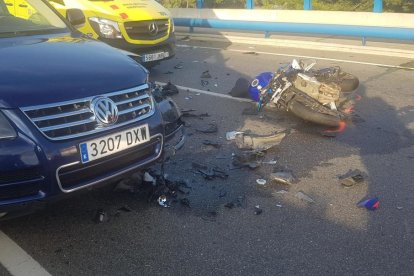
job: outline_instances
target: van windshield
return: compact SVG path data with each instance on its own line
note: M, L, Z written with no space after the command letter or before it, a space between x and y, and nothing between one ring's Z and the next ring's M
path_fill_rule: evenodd
M54 11L41 0L0 0L0 37L42 34L53 33L68 31L66 24Z

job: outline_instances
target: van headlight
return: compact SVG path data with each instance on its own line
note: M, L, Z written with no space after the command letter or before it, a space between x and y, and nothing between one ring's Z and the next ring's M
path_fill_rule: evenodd
M111 38L113 39L118 38L122 38L122 36L118 23L114 21L106 19L104 19L96 17L90 17L89 20L91 24L92 27L96 33L105 38Z
M12 139L17 137L17 133L16 131L2 112L0 110L0 139Z

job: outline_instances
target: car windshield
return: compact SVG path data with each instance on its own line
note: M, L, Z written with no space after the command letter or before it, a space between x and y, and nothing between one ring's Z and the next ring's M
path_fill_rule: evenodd
M67 31L67 26L55 12L41 0L0 0L0 37L41 34L54 33L65 31Z

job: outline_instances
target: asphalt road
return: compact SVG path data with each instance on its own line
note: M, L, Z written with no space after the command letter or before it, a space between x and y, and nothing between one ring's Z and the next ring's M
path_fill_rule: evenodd
M187 181L191 187L189 194L178 194L179 198L188 198L190 207L175 202L171 208L162 208L154 202L148 203L143 195L112 191L110 187L76 195L34 215L6 222L0 228L53 275L344 275L411 275L414 270L414 188L413 184L414 154L414 71L363 63L376 63L395 66L414 67L414 59L392 58L345 53L322 52L317 50L302 50L194 41L180 41L176 57L152 69L152 80L164 82L169 81L186 87L227 94L239 77L251 78L260 72L273 70L292 59L291 55L322 57L317 66L341 65L345 70L359 76L361 84L357 92L362 98L356 107L354 123L348 125L345 131L334 138L323 137L318 132L323 128L308 124L283 112L269 111L262 115L242 115L243 109L253 106L249 103L207 95L184 89L174 99L182 109L195 109L195 114L209 113L209 117L187 118L188 141L184 148L165 166L170 179ZM268 152L264 160L278 160L276 165L264 164L256 170L242 169L231 169L231 155L238 151L233 143L225 139L226 131L247 130L259 134L268 134L283 130L291 131L278 147ZM282 168L291 170L298 181L289 186L269 183L263 187L256 184L258 178L268 179L271 172ZM229 175L227 179L206 180L192 170L192 162L214 165L226 170ZM343 188L337 177L355 169L361 170L366 176L366 181L351 188ZM381 207L373 212L355 206L363 197L379 197ZM109 220L96 225L92 218L99 207L107 212ZM218 125L218 133L207 134L196 131L214 122ZM302 201L295 196L300 190L314 199L313 204ZM200 74L208 69L212 77L204 87L201 83ZM204 145L203 140L217 141L221 144L220 148ZM231 209L223 205L236 200L242 204ZM256 204L264 211L261 215L254 214ZM128 206L133 212L116 211L123 206ZM342 59L346 63L328 59ZM288 193L277 193L284 189Z

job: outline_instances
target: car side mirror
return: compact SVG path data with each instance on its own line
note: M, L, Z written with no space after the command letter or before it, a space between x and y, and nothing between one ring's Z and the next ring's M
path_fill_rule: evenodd
M76 27L81 25L85 24L86 21L84 13L79 9L68 9L66 15L68 20L72 25Z

